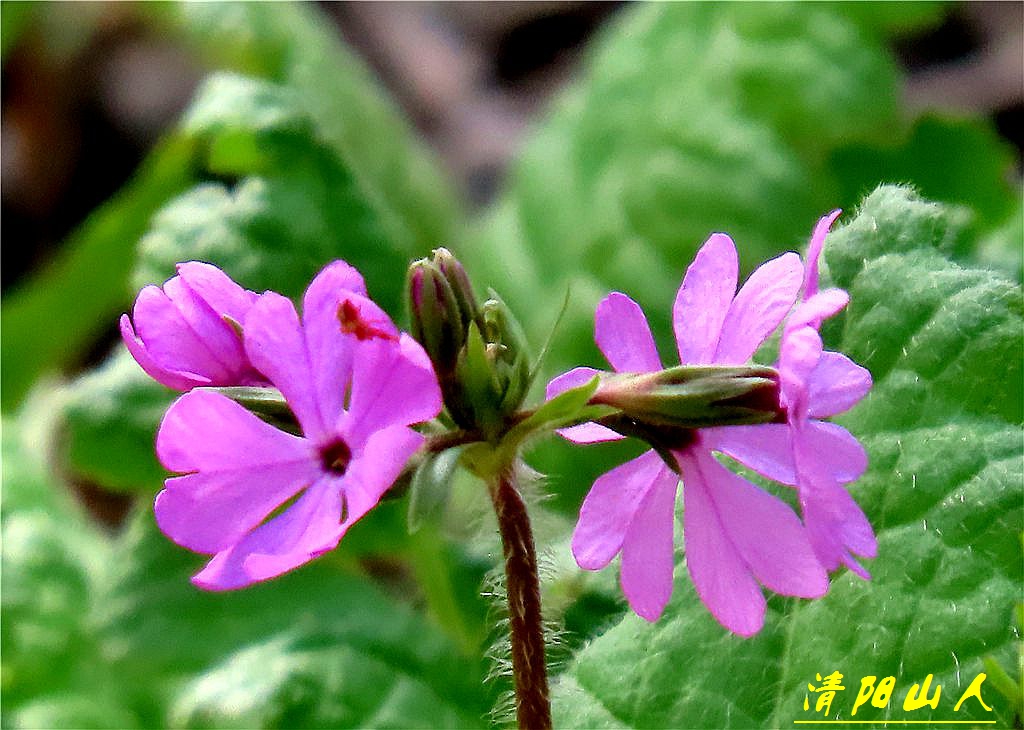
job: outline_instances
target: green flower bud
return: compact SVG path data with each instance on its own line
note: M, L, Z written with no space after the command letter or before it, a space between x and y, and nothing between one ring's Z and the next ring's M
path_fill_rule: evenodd
M491 296L483 305L481 311L484 327L484 334L488 344L488 351L500 385L501 395L500 410L506 414L510 414L520 406L526 395L530 382L530 356L525 335L521 326L506 304L505 304L492 289Z
M784 417L778 398L778 374L774 369L762 366L684 365L652 373L610 375L603 380L591 403L616 407L628 421L649 426L691 429L714 426L754 424L776 421Z
M434 251L431 259L423 259L412 264L408 276L408 295L411 314L411 333L423 346L434 366L449 415L461 428L481 430L488 438L496 438L509 417L521 404L529 385L530 363L525 337L521 327L504 302L495 294L482 305L478 304L465 270L448 250L441 248Z
M441 270L433 262L423 259L412 263L408 275L408 291L411 316L411 335L421 343L433 363L436 373L442 382L454 373L458 353L465 343L467 321L463 316L459 301Z

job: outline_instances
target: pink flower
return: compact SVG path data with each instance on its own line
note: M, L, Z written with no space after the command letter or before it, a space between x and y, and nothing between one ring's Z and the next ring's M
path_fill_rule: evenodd
M762 628L766 607L761 585L781 594L813 598L826 594L829 578L816 557L803 525L790 507L719 464L712 452L718 448L711 435L722 428L676 433L673 442L661 444L674 460L678 475L652 450L598 478L583 504L571 547L579 565L585 569L602 569L621 551L621 584L632 609L650 622L659 618L671 595L674 563L673 535L675 498L680 474L684 485L684 535L687 565L699 596L720 624L734 632L748 637ZM737 294L738 260L734 243L724 234L713 234L701 248L684 277L673 307L673 322L680 359L683 364L744 364L788 313L800 291L802 268L798 255L787 253L757 268ZM595 340L616 372L649 372L663 369L645 317L637 304L621 293L612 293L599 304L595 317ZM584 424L562 432L569 439L583 444L622 437L597 424ZM553 380L548 387L548 397L590 380L598 371L579 367Z
M127 314L121 316L120 325L123 341L145 372L159 382L173 389L186 391L199 386L266 385L266 380L253 367L246 355L239 329L257 298L255 293L242 288L214 265L194 261L177 265L177 275L166 282L162 288L150 284L140 291L133 309L134 328Z
M340 260L323 269L305 292L301 322L291 301L271 291L260 296L244 320L245 350L251 363L281 391L302 428L300 436L277 429L218 392L194 390L177 399L164 417L157 436L157 453L166 468L184 474L167 480L155 503L156 520L164 533L183 547L214 556L192 581L206 590L228 590L275 577L333 549L348 529L378 502L424 439L409 426L436 416L441 407L440 393L430 362L421 347L405 333L399 333L387 315L365 296L362 279L354 269Z
M818 261L827 233L841 211L837 210L819 220L809 246L804 284L804 299L784 324L778 367L780 375L780 399L787 412L787 424L758 426L756 433L745 427L714 429L715 446L768 478L797 488L803 516L815 553L826 569L833 571L843 564L865 579L871 576L851 555L873 558L877 553L877 541L867 518L842 485L857 479L867 467L867 455L856 439L841 426L819 420L846 411L866 395L872 384L870 373L840 353L825 351L818 331L823 320L839 312L849 301L848 293L840 289L818 290Z

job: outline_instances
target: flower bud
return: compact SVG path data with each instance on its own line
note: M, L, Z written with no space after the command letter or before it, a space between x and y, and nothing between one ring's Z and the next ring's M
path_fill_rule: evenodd
M778 400L778 374L774 369L762 366L684 365L652 373L617 374L606 377L591 402L616 407L629 420L646 425L692 429L715 426L755 424L776 421L785 417Z
M484 327L484 333L488 346L489 357L500 385L501 397L500 408L503 413L508 414L516 410L521 404L529 387L530 375L530 359L525 335L520 324L506 304L505 304L492 289L491 296L483 305L481 311Z
M477 319L478 313L476 298L467 274L461 264L450 251L442 247L433 251L433 263L445 278L457 302L462 319L465 326L471 321Z
M442 382L454 373L457 356L465 341L467 321L463 318L458 301L451 287L441 271L433 262L423 259L412 264L409 271L408 281L409 301L411 313L411 333L423 346L434 366L435 371Z
M447 409L453 420L462 428L481 430L489 437L498 435L507 418L520 406L529 385L529 356L522 328L503 301L494 292L482 306L478 304L464 268L447 249L434 250L432 258L415 262L409 270L408 291L412 322L411 331L429 355L439 380Z

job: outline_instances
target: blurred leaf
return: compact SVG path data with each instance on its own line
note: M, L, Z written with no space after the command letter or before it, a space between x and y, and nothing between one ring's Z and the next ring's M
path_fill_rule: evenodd
M1009 184L1016 161L1011 146L999 137L989 122L967 119L956 120L927 116L918 120L907 137L896 147L890 142L886 147L855 145L839 148L832 155L831 164L841 183L840 200L851 200L867 194L882 180L905 181L912 184L927 199L967 206L976 215L979 228L989 229L1005 221L1021 198L1019 187ZM1018 229L1019 244L1024 245L1024 232ZM955 252L962 256L970 252Z
M92 213L82 226L71 235L52 262L4 299L0 311L2 378L2 407L7 412L18 404L37 377L47 369L71 363L96 336L110 326L130 298L126 279L133 264L135 243L146 229L151 215L165 200L177 194L190 183L191 144L186 139L169 139L154 151L129 185L103 206Z
M183 121L182 130L202 151L202 167L214 175L237 183L206 183L169 202L157 215L140 246L140 262L132 282L137 286L161 281L172 275L175 262L197 258L220 266L243 285L257 291L271 289L297 297L320 268L333 259L343 257L365 273L372 293L386 308L400 304L403 277L410 250L408 242L390 237L381 211L368 199L344 162L320 142L299 94L287 87L236 75L218 74L207 80Z
M121 349L101 367L83 376L70 389L64 412L66 457L75 476L98 484L109 490L155 492L167 474L156 458L155 451L156 428L164 412L177 394L149 378L125 349Z
M868 399L841 420L865 443L871 457L869 472L852 488L879 534L879 557L871 567L875 579L867 583L847 573L837 576L827 597L809 603L772 597L766 629L749 641L729 634L709 616L680 565L674 598L661 621L650 625L631 615L580 652L554 691L556 725L582 727L782 727L801 717L806 685L818 673L841 672L852 691L864 675L897 676L897 689L885 717L902 719L899 702L910 685L930 673L945 688L938 708L916 710L914 720L950 719L955 702L990 653L1006 661L1017 650L1009 616L1020 592L1022 508L1021 374L993 367L993 362L1019 369L1022 352L1021 289L989 273L958 268L935 250L958 234L943 207L922 202L902 188L882 188L866 200L857 218L830 237L826 253L833 281L851 291L851 307L834 331L844 350L870 368L877 384ZM1004 725L1013 719L1005 701L992 691L983 695ZM957 719L990 720L977 702L967 701ZM849 690L836 698L832 714L847 717L855 695ZM874 707L861 708L856 719L882 720ZM632 681L621 682L627 667Z
M40 5L32 2L7 2L0 5L0 60L6 61L9 52L21 37L25 30L29 28Z
M125 690L142 718L155 725L166 723L165 704L179 691L180 681L195 675L179 700L176 723L257 726L276 716L285 727L317 723L318 712L349 712L332 704L340 699L336 693L321 697L316 682L328 682L332 693L351 682L358 686L364 709L395 702L395 711L412 711L403 702L429 701L420 711L428 713L447 705L463 708L462 712L444 717L461 717L464 724L488 710L480 659L464 657L439 630L405 607L388 598L362 577L339 570L330 556L273 581L235 592L211 593L198 590L187 581L204 559L177 547L156 529L150 509L139 510L117 547L98 600L97 627L116 675L146 678ZM365 676L379 678L382 665L405 672L407 682L364 682ZM250 669L244 647L257 646L261 664ZM330 667L331 676L312 677L308 663ZM262 694L244 682L254 682L281 690ZM190 719L181 717L193 700L202 702ZM361 717L368 723L372 716L330 714L334 717ZM257 671L244 681L239 673ZM315 647L307 657L302 647Z
M175 727L204 728L303 727L418 728L457 728L485 726L480 714L462 708L430 687L428 674L435 668L410 665L400 656L391 656L375 647L367 647L330 634L292 635L268 640L239 651L189 685L178 698L170 723ZM413 642L423 637L410 637Z
M939 23L947 13L952 4L946 0L909 2L891 2L887 0L853 0L833 4L845 15L864 27L879 32L902 34L910 32L919 32Z
M42 371L71 364L131 300L127 279L135 261L134 249L155 210L200 180L224 176L241 180L236 188L216 184L221 200L205 187L193 192L215 209L206 212L206 236L214 236L219 215L234 219L222 225L229 237L221 249L211 243L175 249L175 232L203 233L180 222L163 220L173 230L153 233L146 260L132 282L159 283L173 274L168 264L210 252L239 267L236 277L263 266L263 277L293 294L302 291L297 279L308 277L331 258L343 257L365 267L373 295L387 307L397 306L406 261L449 239L457 208L446 180L366 70L344 48L314 8L297 4L185 4L144 6L143 12L160 22L169 22L220 62L280 83L242 82L231 76L212 81L192 127L172 134L147 160L129 187L96 212L70 238L54 262L2 302L3 409L13 409ZM271 277L287 246L297 240L303 243L288 267ZM237 249L248 244L243 235L264 244L267 262ZM194 197L171 205L179 214L196 213ZM260 146L274 139L269 160Z
M15 711L6 727L28 730L37 730L41 728L75 728L79 730L106 730L111 727L126 730L142 727L135 716L121 704L113 694L98 694L94 691L51 695L35 698Z
M317 136L353 174L363 195L372 200L389 225L388 237L402 242L411 255L423 255L449 238L458 209L450 186L392 101L384 95L363 63L339 43L334 26L311 5L289 3L182 3L173 7L174 20L183 33L211 58L215 65L266 78L294 90L313 119Z
M973 262L986 266L1020 282L1024 279L1024 195L1017 199L1016 209L1007 218L1004 224L982 237L973 253Z
M245 287L258 291L272 289L297 298L323 265L340 256L360 268L375 299L392 312L401 305L404 275L410 251L388 236L380 214L336 156L316 139L313 122L300 103L300 95L290 88L227 73L210 77L185 116L180 134L193 144L196 166L221 179L240 178L233 184L211 182L199 185L168 202L154 217L142 241L133 281L136 288L172 277L176 261L201 260L219 265ZM163 408L173 396L161 386L150 384L126 354L119 354L99 374L85 376L72 386L67 416L71 435L68 457L73 470L110 489L148 491L164 476L152 453L153 437Z
M28 432L19 421L5 417L2 430L3 501L2 520L3 589L0 598L0 632L2 636L2 691L6 726L10 710L38 695L51 693L80 680L91 671L87 659L95 651L94 642L87 632L85 619L91 604L92 570L106 558L107 544L88 524L68 495L60 492L44 469L44 444L26 439Z
M461 449L451 448L436 454L429 454L416 469L410 482L407 521L409 533L417 533L427 522L436 521L442 516L447 503L452 478L457 467Z

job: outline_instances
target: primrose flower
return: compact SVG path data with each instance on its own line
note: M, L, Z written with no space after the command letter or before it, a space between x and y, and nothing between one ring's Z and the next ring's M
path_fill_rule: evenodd
M788 505L720 465L712 452L718 447L705 433L723 429L666 429L657 446L661 454L652 450L598 477L583 504L571 547L579 565L588 570L601 569L621 552L621 584L632 609L650 622L659 618L672 593L674 508L680 475L684 485L684 537L688 569L701 599L722 626L748 637L762 628L766 607L761 585L781 594L813 598L827 593L829 577L815 555L803 524ZM803 268L796 253L785 254L757 268L737 294L738 258L734 243L724 234L713 234L701 248L686 273L673 305L673 324L681 363L738 365L746 362L789 312L800 289ZM663 369L647 321L639 306L622 293L612 293L599 304L595 316L595 341L616 372L651 372ZM580 444L621 438L620 434L598 424L589 423L563 430L563 436ZM548 397L586 382L599 372L589 368L577 368L548 383ZM763 426L746 426L750 434ZM671 469L662 456L675 462Z
M877 541L868 520L842 484L857 480L867 467L867 456L857 439L839 425L818 420L848 410L865 396L873 383L869 372L840 353L824 351L819 332L822 321L843 309L849 301L848 293L840 289L818 290L818 262L828 230L841 211L835 211L819 220L809 245L802 303L794 310L783 327L778 368L780 375L780 399L787 413L787 425L767 424L754 433L742 427L714 429L714 440L721 450L774 481L797 487L804 520L816 555L829 572L843 564L866 580L871 576L850 554L873 558L877 553Z
M258 298L244 320L245 350L251 363L280 390L298 421L301 436L278 429L220 393L198 388L180 397L166 413L157 435L157 453L164 466L183 475L169 478L154 504L160 529L180 546L214 556L192 580L197 586L214 591L238 588L282 574L334 548L346 531L378 502L424 439L409 426L433 418L441 409L440 391L426 352L407 334L399 332L385 313L367 297L361 275L340 260L323 269L304 293L302 320L289 299L269 291Z
M194 261L178 264L177 275L160 287L149 285L141 290L134 305L132 320L125 314L119 319L122 339L137 362L152 378L172 389L186 391L199 386L233 386L266 385L266 379L254 369L246 355L241 336L241 326L258 295L241 287L214 265Z

